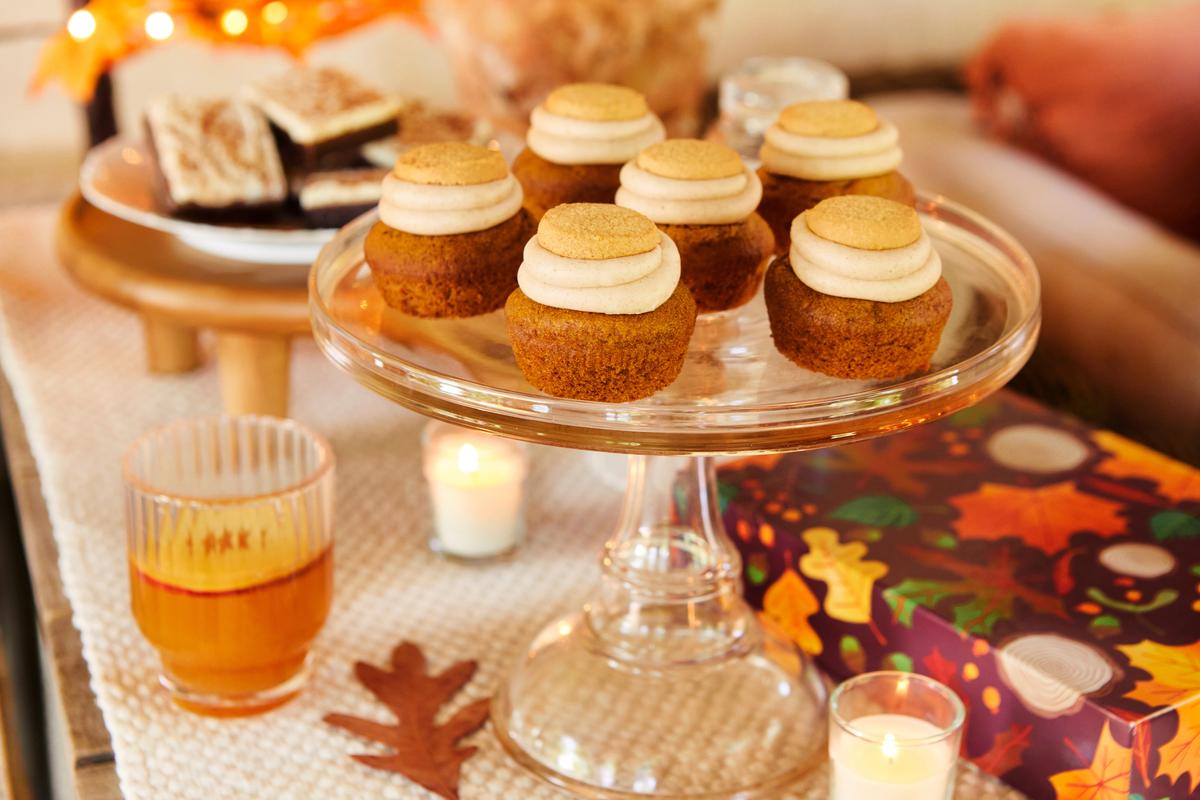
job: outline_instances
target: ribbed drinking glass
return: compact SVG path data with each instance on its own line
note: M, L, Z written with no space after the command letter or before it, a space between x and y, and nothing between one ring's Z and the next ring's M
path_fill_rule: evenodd
M146 433L131 446L123 459L132 611L141 631L162 657L161 681L180 705L197 712L219 715L249 714L275 707L295 695L307 678L310 646L325 622L331 604L333 583L334 456L326 441L293 421L254 416L187 419Z

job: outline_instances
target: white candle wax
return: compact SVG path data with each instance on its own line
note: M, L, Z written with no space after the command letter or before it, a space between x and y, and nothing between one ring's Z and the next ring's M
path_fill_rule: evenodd
M436 535L440 549L448 554L470 558L494 556L515 548L523 536L525 527L523 489L527 468L525 453L514 442L463 432L446 433L444 428L429 437L426 444L425 473L430 487Z
M956 757L946 740L908 746L905 742L937 736L942 730L926 720L899 714L874 714L853 719L850 724L873 740L859 738L843 730L834 729L828 747L832 764L830 800L949 800Z

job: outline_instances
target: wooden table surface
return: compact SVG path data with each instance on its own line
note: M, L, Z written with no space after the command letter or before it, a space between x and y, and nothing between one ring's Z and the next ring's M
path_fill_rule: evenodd
M13 721L11 713L12 689L5 649L0 646L0 800L12 800L17 797L17 789L14 783L16 774L17 758L15 751L15 731L9 729Z
M48 680L46 713L52 730L56 720L62 723L62 739L65 744L63 758L74 782L75 794L83 800L119 800L120 796L111 741L90 686L90 674L83 657L80 636L72 621L72 611L64 592L58 566L58 553L41 487L41 482L20 415L7 380L0 373L0 423L3 427L5 447L37 613L37 621L43 645Z

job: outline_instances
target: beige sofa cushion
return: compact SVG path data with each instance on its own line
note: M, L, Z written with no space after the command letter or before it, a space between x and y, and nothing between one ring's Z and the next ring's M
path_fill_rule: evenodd
M899 127L905 153L904 172L923 190L943 193L993 219L1020 240L1036 261L1042 278L1044 318L1041 347L1102 389L1120 415L1158 437L1187 437L1191 441L1200 441L1200 248L1118 204L1072 176L1017 149L983 136L972 122L969 103L964 97L927 93L874 97L875 108Z

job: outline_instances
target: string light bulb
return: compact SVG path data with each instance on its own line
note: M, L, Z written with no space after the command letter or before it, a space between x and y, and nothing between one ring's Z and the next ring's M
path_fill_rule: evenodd
M248 18L244 10L235 8L228 10L222 14L220 22L222 28L225 33L231 36L239 36L247 30L248 24Z
M176 25L171 15L164 11L156 11L151 13L146 17L144 25L146 35L156 41L164 41L172 36Z
M96 32L96 20L93 14L85 9L78 9L69 16L67 23L67 31L71 38L78 42L86 41Z
M289 11L287 5L281 0L273 0L263 7L261 13L264 22L271 25L280 25L287 19Z

